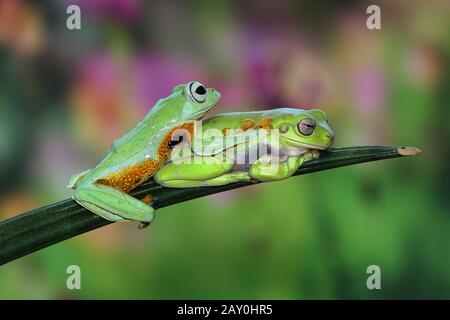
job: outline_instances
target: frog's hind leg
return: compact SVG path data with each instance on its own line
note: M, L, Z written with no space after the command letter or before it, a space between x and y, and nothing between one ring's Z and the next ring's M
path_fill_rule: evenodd
M219 176L215 178L204 180L185 180L181 179L169 180L158 182L165 187L178 188L200 187L205 186L220 186L230 184L235 182L244 181L252 181L251 177L249 176L247 172L240 171L238 172L232 172Z
M114 188L96 183L92 183L87 185L79 186L74 193L73 197L78 203L94 213L110 221L123 221L127 220L138 221L147 224L151 223L155 215L153 208L145 203L121 191Z
M224 185L239 181L250 181L251 177L245 172L240 171L236 172L231 171L234 165L232 162L224 160L222 157L197 157L195 156L191 158L189 163L170 163L161 168L154 177L156 182L162 186L174 188L181 188L207 186L217 186Z

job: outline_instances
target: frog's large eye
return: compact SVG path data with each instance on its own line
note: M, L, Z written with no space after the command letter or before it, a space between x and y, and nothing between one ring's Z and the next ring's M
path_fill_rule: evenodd
M168 140L168 145L169 149L172 149L177 145L183 142L184 141L189 141L189 139L190 135L188 131L184 129L177 129L172 132L169 142Z
M316 124L314 120L307 118L305 118L300 121L297 126L300 133L306 136L308 136L312 134L313 133L316 126Z
M191 83L189 89L191 97L197 102L199 103L203 103L206 99L207 92L206 89L201 83L195 81Z

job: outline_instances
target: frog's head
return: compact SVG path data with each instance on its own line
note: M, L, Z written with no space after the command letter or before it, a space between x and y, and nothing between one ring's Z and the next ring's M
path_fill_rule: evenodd
M207 88L200 83L195 81L192 81L186 84L181 84L174 87L170 96L163 99L157 104L155 112L161 115L161 119L166 119L167 122L171 121L184 122L201 119L205 113L217 104L220 98L220 93L212 88Z
M326 113L318 109L307 110L297 109L284 109L289 110L288 114L281 117L275 122L273 124L279 131L281 143L289 147L300 148L324 150L330 148L334 141L334 131L329 127Z

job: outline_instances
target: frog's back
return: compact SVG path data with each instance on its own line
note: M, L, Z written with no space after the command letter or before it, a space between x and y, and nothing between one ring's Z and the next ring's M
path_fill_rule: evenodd
M106 154L83 178L80 183L90 183L109 176L118 175L129 175L137 168L147 172L151 171L162 161L159 157L158 149L163 141L171 130L172 127L159 125L157 122L145 121L140 121L135 127L122 137L114 142Z
M257 111L239 112L235 112L219 114L207 119L203 121L203 130L212 129L220 129L225 128L237 129L241 128L244 121L249 120L256 122L260 121L266 118L276 118L285 115L291 115L300 113L306 111L302 109L290 108L276 108L274 109Z

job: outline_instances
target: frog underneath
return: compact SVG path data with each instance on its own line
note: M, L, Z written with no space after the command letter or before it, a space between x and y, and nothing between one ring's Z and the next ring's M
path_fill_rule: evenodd
M293 108L279 108L270 110L253 112L236 112L217 115L203 121L201 131L202 135L210 129L219 130L227 135L228 131L241 133L230 133L236 136L251 130L267 130L271 132L278 131L277 139L268 140L263 142L267 144L269 152L261 155L250 163L237 163L238 156L230 160L225 154L235 154L234 149L240 147L239 143L226 146L221 139L198 139L194 136L188 146L192 152L187 156L189 161L170 161L158 171L154 178L160 184L167 187L178 188L225 185L234 182L255 180L263 182L281 180L292 176L295 172L304 162L317 158L320 150L326 150L332 146L335 136L333 131L328 124L326 113L319 109L305 110ZM258 136L254 136L248 141L246 152L260 143ZM213 146L214 153L205 153L205 146ZM203 144L201 148L193 148L198 141ZM274 159L274 150L278 156Z

